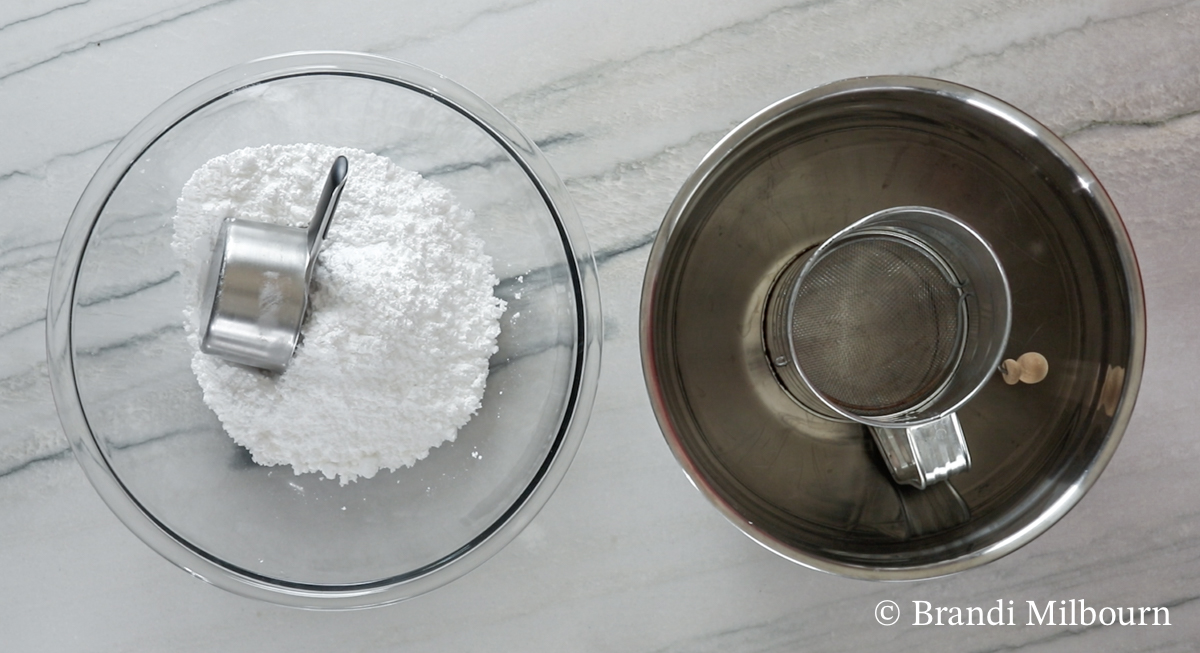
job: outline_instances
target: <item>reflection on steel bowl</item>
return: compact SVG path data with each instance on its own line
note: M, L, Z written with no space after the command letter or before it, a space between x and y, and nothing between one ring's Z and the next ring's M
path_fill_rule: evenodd
M875 77L841 81L787 98L750 118L718 143L686 182L669 209L650 255L642 296L641 342L644 371L656 416L674 455L697 487L731 522L763 546L803 565L860 579L912 579L948 574L989 562L1031 541L1063 516L1093 484L1116 448L1132 412L1144 358L1145 317L1140 276L1132 248L1116 209L1089 169L1061 140L1033 119L993 97L953 83L912 77ZM792 260L863 217L900 205L927 207L958 217L994 248L1011 288L1011 330L1004 359L1038 351L1048 362L1049 374L1038 384L1006 384L999 371L956 413L970 450L971 468L923 490L895 484L865 425L829 418L800 404L779 382L764 342L764 315L772 285Z

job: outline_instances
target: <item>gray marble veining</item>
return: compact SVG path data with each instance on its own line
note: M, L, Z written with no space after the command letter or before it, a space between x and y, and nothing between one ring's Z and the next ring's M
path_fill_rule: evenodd
M1200 639L1199 444L1192 419L1200 364L1199 218L1193 194L1200 185L1200 2L1091 0L912 0L753 0L742 2L486 0L406 6L384 0L335 3L238 0L25 0L0 6L0 515L0 649L41 651L386 650L789 651L793 650L1190 651ZM50 398L43 347L46 286L60 234L86 182L115 143L154 107L199 78L252 58L303 49L345 49L383 54L437 70L485 97L537 141L565 180L585 223L600 266L607 339L599 394L585 442L557 495L513 544L472 574L436 592L390 608L346 614L304 614L231 596L182 574L141 544L105 509L70 456ZM637 301L649 243L676 190L706 150L739 121L781 97L844 77L887 73L930 75L973 86L1018 106L1063 136L1096 172L1122 213L1142 266L1149 319L1145 376L1132 424L1110 466L1083 502L1047 534L1005 559L957 576L919 583L883 584L847 580L803 569L769 554L732 529L688 484L659 435L646 398L637 353ZM1172 626L1028 626L1026 604L1075 599L1097 606L1169 607ZM914 601L939 606L990 606L1013 600L1016 626L914 626ZM904 618L892 628L877 624L873 611L883 599L897 602Z

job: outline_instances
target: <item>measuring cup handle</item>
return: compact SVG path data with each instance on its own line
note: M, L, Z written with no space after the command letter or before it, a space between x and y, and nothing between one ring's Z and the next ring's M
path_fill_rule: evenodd
M316 261L348 175L348 160L343 156L338 156L332 165L317 205L314 216L310 222L307 233L308 251L306 278L311 281Z
M957 414L951 413L932 422L916 426L892 428L869 427L896 482L910 485L923 489L954 474L969 470L971 465L970 455Z

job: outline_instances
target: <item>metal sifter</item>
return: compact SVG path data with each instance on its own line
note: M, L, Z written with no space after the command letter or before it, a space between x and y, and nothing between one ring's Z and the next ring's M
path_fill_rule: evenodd
M956 411L977 394L999 368L1011 327L1011 296L1003 268L991 246L973 228L949 213L926 207L904 206L885 209L860 220L789 262L768 299L764 322L765 346L781 384L804 407L827 419L856 421L869 427L895 481L923 488L971 467L969 452Z
M218 235L201 299L201 351L234 362L279 373L286 369L300 340L301 328L308 309L310 287L318 256L348 175L348 161L340 155L331 166L314 215L308 226L300 228L226 217Z

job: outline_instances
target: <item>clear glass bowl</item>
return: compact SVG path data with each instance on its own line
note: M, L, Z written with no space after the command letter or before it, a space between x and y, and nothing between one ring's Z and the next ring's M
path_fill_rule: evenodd
M552 494L578 447L592 402L599 370L600 320L598 283L590 247L562 183L535 145L485 101L437 74L385 58L349 53L300 53L259 60L224 71L192 86L154 111L115 147L84 191L66 230L52 276L47 329L51 381L61 420L78 460L104 501L135 534L171 562L224 589L277 603L308 608L353 608L399 601L440 586L477 566L514 538ZM183 332L184 285L170 245L175 202L194 170L213 157L245 147L306 142L353 147L380 154L449 188L477 217L474 225L497 267L497 295L508 302L481 409L459 433L413 466L344 485L316 474L295 475L289 467L262 467L228 437L204 401L190 366L193 351Z

